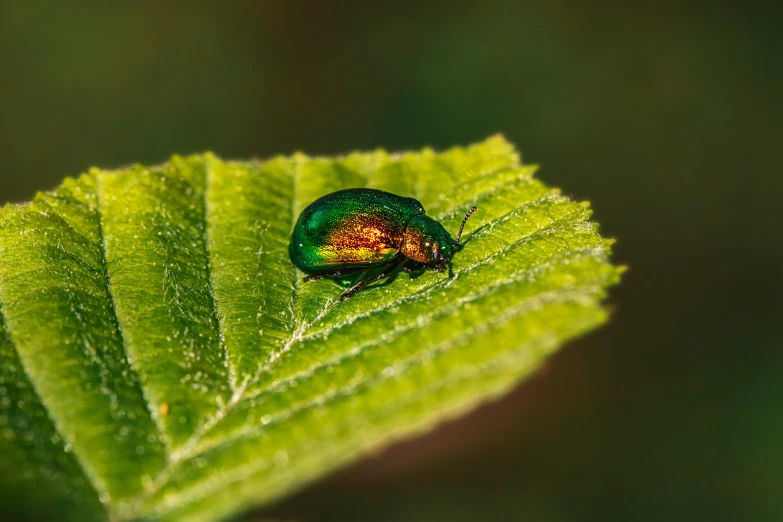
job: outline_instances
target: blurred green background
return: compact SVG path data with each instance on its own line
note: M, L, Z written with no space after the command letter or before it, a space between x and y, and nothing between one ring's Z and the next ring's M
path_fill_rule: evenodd
M248 520L409 521L693 521L783 521L783 327L781 297L783 154L783 33L780 12L752 4L581 2L283 2L52 3L0 1L0 203L24 200L93 165L112 168L133 162L161 162L172 154L211 150L227 158L262 157L299 150L318 155L379 147L395 150L470 143L501 131L522 150L524 161L541 164L540 177L579 199L591 199L604 234L617 237L616 260L632 267L611 299L616 313L610 325L560 351L540 374L506 398L416 440L404 442L312 486L273 507L250 515Z

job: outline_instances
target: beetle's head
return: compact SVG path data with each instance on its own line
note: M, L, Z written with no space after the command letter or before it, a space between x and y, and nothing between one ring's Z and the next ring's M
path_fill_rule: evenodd
M401 252L407 257L431 266L437 270L444 270L450 261L453 254L461 246L459 242L466 221L477 208L472 206L464 218L456 240L454 240L441 224L433 219L423 214L417 215L408 223L401 248Z

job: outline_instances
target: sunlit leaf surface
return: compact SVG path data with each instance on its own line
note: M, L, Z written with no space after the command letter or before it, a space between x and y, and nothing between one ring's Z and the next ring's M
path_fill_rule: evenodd
M600 237L586 204L573 202L533 178L534 168L521 165L514 148L499 136L468 148L395 154L378 151L335 158L281 157L261 162L225 162L211 155L176 157L162 166L91 172L26 205L3 208L0 221L0 487L24 513L52 513L65 520L217 520L278 497L389 441L412 434L506 390L529 374L562 342L596 327L608 318L600 303L620 272L608 262L610 242ZM338 303L342 289L328 279L306 284L287 258L288 237L297 214L318 196L348 187L373 187L420 199L427 211L455 233L467 207L480 206L465 228L465 248L452 259L452 275L430 272L407 274Z

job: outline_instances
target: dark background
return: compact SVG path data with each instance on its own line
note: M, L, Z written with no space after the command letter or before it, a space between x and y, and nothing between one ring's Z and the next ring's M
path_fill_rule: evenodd
M783 29L780 13L746 3L657 2L652 5L574 0L545 2L300 2L146 3L0 2L0 202L21 201L92 165L114 167L133 162L162 162L172 154L210 150L229 158L263 157L298 150L323 155L381 146L393 150L468 144L500 131L520 147L525 161L541 164L540 177L577 198L591 200L604 234L618 238L615 259L631 268L611 298L616 313L610 325L571 345L552 358L544 371L503 400L334 475L267 510L251 515L252 520L417 521L694 521L783 521L783 384L782 259Z

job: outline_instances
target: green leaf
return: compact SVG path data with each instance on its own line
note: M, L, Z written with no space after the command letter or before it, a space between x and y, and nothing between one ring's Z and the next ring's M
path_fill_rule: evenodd
M532 177L535 168L520 165L517 153L502 137L466 148L398 154L377 151L336 158L280 157L263 162L225 162L210 154L173 159L160 167L138 166L115 172L95 170L24 206L5 206L0 216L0 486L21 512L56 512L60 520L217 520L276 498L392 440L412 435L507 390L532 372L560 344L603 323L608 314L599 304L621 271L608 262L611 241L599 237L586 204L574 203ZM454 232L469 205L480 206L466 228L465 248L452 260L453 278L444 273L402 274L390 284L367 290L344 302L336 301L342 289L328 279L306 284L287 258L288 236L297 214L315 198L338 189L360 186L378 188L418 198L430 214Z

